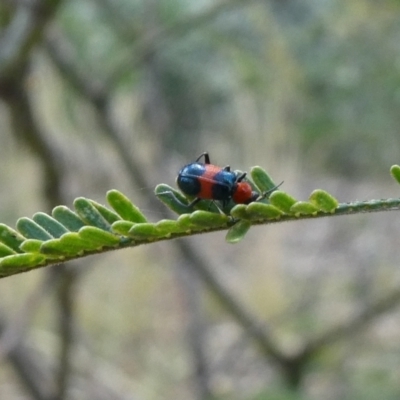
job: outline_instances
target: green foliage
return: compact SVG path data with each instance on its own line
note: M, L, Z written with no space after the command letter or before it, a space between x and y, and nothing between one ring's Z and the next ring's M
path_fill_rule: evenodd
M156 196L168 207L179 215L177 219L164 219L154 223L148 222L144 214L124 195L116 190L110 190L107 194L107 200L112 210L92 200L81 197L74 200L74 211L65 206L55 206L51 216L41 212L36 213L31 219L25 217L18 219L15 230L0 223L0 278L13 274L91 254L194 234L228 229L226 239L228 243L236 243L242 240L252 225L274 223L281 221L393 209L399 209L400 199L374 200L341 204L330 194L320 189L312 191L308 201L299 201L281 190L277 190L277 186L266 172L261 167L254 167L251 171L251 184L260 194L259 199L249 204L228 205L227 212L222 212L218 206L211 201L202 201L189 208L189 200L178 191L164 184L158 185L155 189ZM400 167L396 165L391 168L391 172L396 181L400 182Z
M392 166L390 171L393 178L399 183L400 183L400 166L397 165L393 165L395 166Z
M251 176L254 183L257 187L261 193L269 193L269 192L274 190L277 186L269 175L265 170L258 166L256 166L251 169Z
M111 206L118 214L122 219L135 223L143 223L148 222L146 218L140 211L137 207L132 204L128 198L124 196L119 192L115 190L110 190L107 194L107 201ZM116 219L110 223L116 222L119 218L116 214ZM103 209L108 211L104 206Z
M244 219L240 220L230 228L226 236L226 239L228 243L230 243L234 244L242 240L250 228L251 226L251 222Z

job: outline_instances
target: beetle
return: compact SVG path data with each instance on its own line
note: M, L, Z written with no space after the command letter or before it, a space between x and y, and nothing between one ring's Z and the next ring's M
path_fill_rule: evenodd
M238 173L231 171L229 166L222 168L218 166L211 164L208 152L204 152L197 158L195 162L185 165L179 172L177 178L177 185L183 193L189 196L195 196L195 199L187 206L192 206L203 199L222 201L223 205L232 200L237 204L248 204L262 197L258 192L253 191L252 187L247 181L243 181L246 176L246 172ZM202 157L204 157L204 163L199 162Z

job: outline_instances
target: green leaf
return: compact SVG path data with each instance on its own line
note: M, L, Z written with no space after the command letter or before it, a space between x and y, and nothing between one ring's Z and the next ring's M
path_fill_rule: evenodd
M117 236L107 231L105 231L96 227L87 226L80 229L78 233L81 238L92 242L100 247L112 247L120 243L120 238Z
M78 216L77 214L65 206L56 206L52 212L52 216L69 230L72 231L77 231L81 228L86 225Z
M393 165L390 170L392 176L400 185L400 166L398 165Z
M142 223L140 224L136 224L130 229L129 233L129 237L136 239L142 240L147 239L152 239L160 236L160 233L154 223Z
M82 253L85 251L92 251L98 249L98 243L88 239L84 238L80 234L75 232L71 232L62 236L60 240L61 245L68 250L68 252ZM85 227L81 229L85 229Z
M68 231L65 227L56 220L48 215L42 212L39 212L34 214L32 219L53 237L56 238L61 236Z
M160 235L165 236L169 236L174 233L181 233L185 231L182 227L176 220L162 219L164 220L161 220L155 224L156 228L160 234Z
M10 255L17 254L15 251L6 245L2 243L0 243L0 258L3 257Z
M23 254L19 254L7 256L1 259L0 260L0 276L4 275L3 274L3 270L6 269L10 270L15 269L17 270L22 267L27 268L32 267L36 267L46 262L46 258L44 255L36 253L25 253Z
M194 225L202 227L210 227L208 228L218 227L226 225L229 219L225 214L218 214L206 211L197 210L190 215L190 220Z
M177 223L180 229L184 232L189 233L195 226L192 222L190 216L192 215L190 214L183 214L179 216L177 220Z
M141 223L148 222L146 218L136 206L124 195L120 192L116 190L111 190L107 192L107 200L111 207L120 215L122 219L133 222L137 223Z
M251 169L251 176L253 181L258 188L261 193L262 194L263 194L272 190L277 187L276 186L276 185L272 179L264 169L258 166L256 166Z
M81 255L83 254L83 251L80 255L78 251L73 251L67 247L62 243L61 239L53 239L42 243L40 249L40 253L45 255L49 257L56 257L60 259L60 260L64 260L66 256L70 256L69 257ZM70 233L73 234L77 233Z
M38 253L40 252L40 248L41 246L44 242L40 240L34 239L26 239L21 245L21 250L22 250L26 253Z
M21 253L20 246L25 239L21 234L4 224L0 224L0 242L3 242L2 243L16 252Z
M112 224L112 231L120 235L129 236L129 231L135 223L129 221L119 220L121 221L117 221Z
M82 197L75 199L74 204L75 209L80 218L89 225L94 226L103 230L109 231L111 228L110 224L106 221L97 209L92 205L91 201L85 198Z
M23 217L18 220L16 225L19 232L24 236L29 239L36 239L44 241L54 238L40 226L35 222L29 218Z
M239 204L232 208L231 212L231 216L238 219L249 219L249 215L247 213L247 206L243 204Z
M75 256L79 256L83 255L85 251L87 252L99 249L98 243L93 243L93 241L87 240L80 237L78 233L74 232L69 232L64 235L60 238L47 241L43 243L40 249L41 253L48 255L57 255L60 257L66 256L70 257Z
M188 207L189 200L179 192L173 188L165 184L158 184L155 189L155 193L159 200L163 202L166 206L179 215L184 214L190 213L194 209L192 207Z
M234 244L242 240L250 228L251 226L251 222L246 220L240 220L234 225L229 229L226 235L226 241L229 243Z
M285 213L290 214L291 212L291 207L298 201L283 191L277 190L270 195L269 200L270 204L271 204L279 209Z
M108 223L112 224L117 221L121 220L120 216L103 205L93 200L89 200L92 204L99 212Z
M316 215L319 209L309 202L301 201L297 201L291 208L290 212L296 216L305 215Z
M324 212L330 213L334 213L334 212L338 205L339 204L337 200L331 195L325 191L320 189L317 189L312 192L309 198L310 203L312 204L320 210Z
M184 204L188 204L189 202L188 198L183 194L179 191L172 187L166 184L158 184L155 189L154 191L156 196L172 194L176 197L177 200Z
M251 219L278 219L284 213L276 207L270 204L266 204L255 202L253 202L247 206L246 212Z

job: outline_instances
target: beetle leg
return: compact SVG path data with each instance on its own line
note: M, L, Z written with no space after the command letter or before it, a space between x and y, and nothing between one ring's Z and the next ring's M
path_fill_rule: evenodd
M218 210L220 213L220 214L224 214L225 215L224 211L220 208L216 201L212 201L212 202ZM224 201L222 202L224 203ZM224 204L223 205L224 208Z
M228 165L224 167L223 170L229 172L231 171L230 166Z
M197 163L203 156L204 158L204 163L206 164L210 164L210 158L208 152L205 152L201 154L196 160Z
M198 203L201 199L200 198L196 198L190 202L190 203L186 206L191 207Z

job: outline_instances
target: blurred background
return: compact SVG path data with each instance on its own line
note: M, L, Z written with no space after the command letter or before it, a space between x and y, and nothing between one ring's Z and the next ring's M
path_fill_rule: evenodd
M314 188L326 189L342 202L398 196L398 188L388 175L391 164L399 163L400 134L400 0L218 0L1 0L0 9L0 221L15 227L16 219L63 204L71 206L74 198L82 195L103 203L107 189L120 189L153 221L172 216L152 193L156 183L174 184L178 169L207 150L214 164L247 171L256 164L266 169L276 182L285 181L281 189L304 201ZM256 227L235 247L226 243L222 232L113 252L0 280L0 399L61 400L65 399L208 400L400 399L400 286L398 228L395 213L380 213Z

